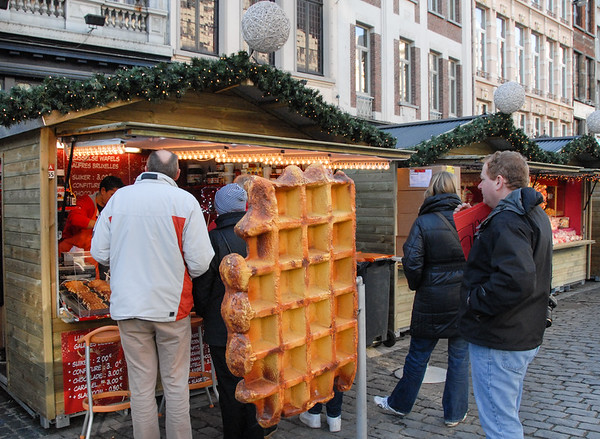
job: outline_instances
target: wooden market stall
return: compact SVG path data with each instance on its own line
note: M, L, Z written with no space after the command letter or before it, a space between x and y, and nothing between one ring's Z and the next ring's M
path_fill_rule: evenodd
M179 183L200 198L202 187L223 185L238 171L276 176L281 165L292 163L302 166L319 161L333 168L385 168L394 160L405 160L411 153L390 148L393 143L389 136L323 102L318 93L270 66L259 66L249 62L247 56L238 55L216 61L196 60L189 65L175 63L154 68L134 69L109 77L96 77L84 82L49 80L29 93L0 94L0 157L2 173L2 227L3 273L7 367L0 376L0 384L31 413L39 416L42 425L66 426L77 411L66 385L78 379L65 360L77 362L72 356L79 336L92 328L110 323L109 318L77 315L62 302L59 293L63 262L57 250L58 218L66 193L56 181L71 174L65 187L79 196L94 191L104 175L116 174L130 184L142 170L149 151L163 148L175 151L180 156L183 173Z
M474 204L482 200L478 188L483 157L497 150L510 149L520 151L529 161L532 184L547 195L546 211L552 219L555 236L552 289L561 290L590 278L590 253L593 242L591 233L593 181L598 178L598 170L586 167L584 150L592 143L590 137L561 139L560 145L545 143L553 139L530 141L522 131L514 127L511 116L499 114L411 123L380 128L397 138L397 148L416 151L407 162L400 162L390 169L366 173L359 171L348 172L356 183L357 203L357 246L360 251L387 253L402 257L402 247L423 200L423 194L433 172L443 169L455 173L460 184L462 199ZM389 305L389 326L397 335L409 328L414 292L409 289L399 262L396 272L394 293Z

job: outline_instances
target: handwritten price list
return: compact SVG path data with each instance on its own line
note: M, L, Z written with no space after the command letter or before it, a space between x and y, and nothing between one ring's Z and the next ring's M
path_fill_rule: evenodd
M89 332L89 330L65 332L61 334L63 369L63 390L66 415L83 411L82 401L87 395L85 360L85 345L78 340ZM92 389L92 393L96 394L102 392L128 389L128 384L125 358L120 344L110 343L92 343L91 347L90 358Z

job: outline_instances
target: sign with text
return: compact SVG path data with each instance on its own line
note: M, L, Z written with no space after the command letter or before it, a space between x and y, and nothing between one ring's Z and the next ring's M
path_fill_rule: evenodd
M121 178L125 185L133 184L138 175L143 172L147 159L147 155L126 153L124 154L96 155L92 155L81 157L75 156L73 160L71 171L71 188L77 197L97 192L101 181L107 176L112 175ZM58 154L58 159L57 163L58 169L66 169L68 162L68 157L65 156L64 150L60 150Z
M78 342L80 338L92 330L81 330L65 332L61 334L63 374L63 389L65 414L70 414L80 412L84 410L82 405L83 399L87 397L86 371L85 364L85 344ZM128 383L125 356L119 343L92 343L90 351L90 361L92 388L94 394L107 391L128 390Z

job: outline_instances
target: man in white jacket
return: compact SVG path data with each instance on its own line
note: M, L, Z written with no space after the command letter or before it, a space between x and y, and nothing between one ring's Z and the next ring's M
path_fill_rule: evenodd
M161 381L166 399L166 430L168 439L192 439L190 416L188 379L190 363L191 328L189 315L193 305L192 279L201 275L207 270L214 255L201 209L196 199L189 193L177 187L175 182L180 174L177 156L164 149L150 153L145 170L131 186L122 187L108 202L96 224L91 246L91 254L98 263L110 266L111 301L110 308L111 317L118 322L128 370L134 437L138 439L160 439L155 391L157 372L160 366Z

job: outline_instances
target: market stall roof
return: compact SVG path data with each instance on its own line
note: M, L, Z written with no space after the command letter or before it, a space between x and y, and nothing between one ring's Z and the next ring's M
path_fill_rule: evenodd
M324 152L331 154L346 154L345 159L368 156L377 156L384 160L406 160L412 152L393 149L394 138L366 122L356 118L325 102L320 94L284 72L273 67L252 63L245 52L215 60L195 59L188 63L164 63L154 67L143 67L117 72L113 75L98 75L85 81L75 81L62 78L47 79L43 85L29 90L11 90L10 94L0 92L0 138L20 133L43 126L52 127L63 142L77 146L83 141L91 142L120 137L129 145L137 143L148 149L162 148L204 151L215 147L211 143L224 143L223 149L233 149L235 145Z
M413 122L402 124L388 125L380 127L382 131L387 132L396 138L396 143L395 148L400 149L409 149L422 142L430 139L441 134L449 132L458 126L470 123L474 119L481 116L471 116L467 117L444 119L427 121Z
M532 139L539 147L545 151L555 152L556 153L560 152L563 148L574 140L582 136L565 136L563 137L540 137Z

